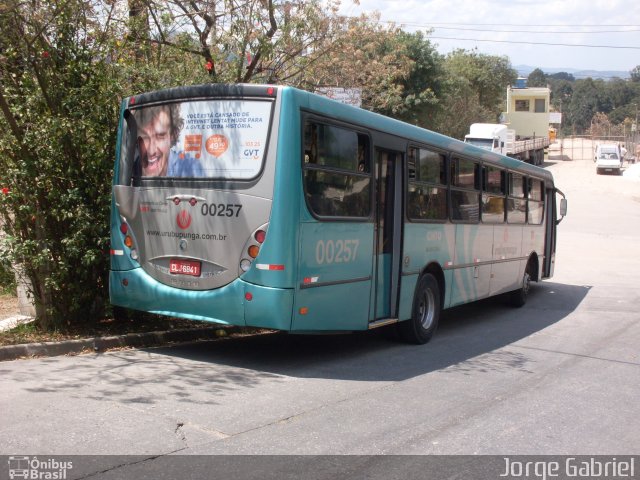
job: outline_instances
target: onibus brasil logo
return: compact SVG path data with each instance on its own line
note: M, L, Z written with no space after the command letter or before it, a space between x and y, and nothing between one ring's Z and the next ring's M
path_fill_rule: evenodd
M50 458L43 460L38 459L38 457L20 456L10 456L8 460L9 468L9 478L13 480L17 478L45 480L63 480L67 478L67 471L73 468L72 461L60 461Z

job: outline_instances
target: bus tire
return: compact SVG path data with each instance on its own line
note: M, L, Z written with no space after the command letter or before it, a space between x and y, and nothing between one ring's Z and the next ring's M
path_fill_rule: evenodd
M530 268L530 264L528 263L522 278L521 287L509 293L508 301L510 305L514 307L519 308L525 305L527 300L530 289L531 279Z
M416 344L424 344L428 342L436 330L438 325L441 309L441 305L440 290L438 282L434 276L427 273L420 277L416 289L414 296L411 319L399 323L399 332L402 339L406 342Z

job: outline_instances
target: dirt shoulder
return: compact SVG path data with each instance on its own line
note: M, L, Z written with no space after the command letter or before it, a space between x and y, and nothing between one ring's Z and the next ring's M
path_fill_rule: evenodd
M19 315L18 300L16 296L8 294L0 295L0 320L10 317Z
M129 317L116 319L112 318L107 318L61 326L61 327L52 331L44 331L35 323L22 324L5 331L0 331L0 346L16 345L31 343L56 342L89 338L113 336L151 332L168 332L209 327L215 328L217 326L210 323L173 318L143 313L132 313ZM0 321L15 317L20 317L17 297L10 295L0 295Z

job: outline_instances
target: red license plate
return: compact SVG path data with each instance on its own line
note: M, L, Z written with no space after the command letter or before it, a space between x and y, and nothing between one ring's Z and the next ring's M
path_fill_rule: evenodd
M185 260L171 259L170 262L170 274L176 274L189 275L199 277L201 272L201 262Z

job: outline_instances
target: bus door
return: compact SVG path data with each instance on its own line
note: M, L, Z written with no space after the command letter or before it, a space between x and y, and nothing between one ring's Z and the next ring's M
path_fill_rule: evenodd
M376 149L375 155L376 203L375 236L376 249L375 258L375 272L374 279L375 307L374 320L389 318L397 318L401 249L402 219L402 153L396 151Z

